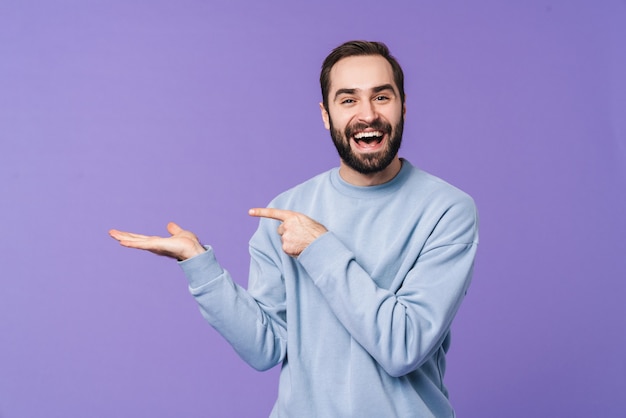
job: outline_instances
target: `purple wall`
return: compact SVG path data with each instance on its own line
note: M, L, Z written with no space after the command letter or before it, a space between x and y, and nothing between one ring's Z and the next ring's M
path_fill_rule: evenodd
M201 318L178 267L169 260L121 248L106 235L109 227L163 235L166 222L175 220L215 246L219 259L243 285L248 269L247 241L257 223L246 215L247 208L265 204L278 192L338 163L335 151L319 117L318 70L329 49L350 38L385 40L406 69L408 110L403 157L472 193L481 212L481 243L473 285L456 321L447 380L459 417L626 417L626 303L626 218L626 4L625 0L587 1L462 2L390 1L247 2L193 1L60 1L3 0L0 9L0 417L267 417L276 393L277 369L261 374L249 368Z

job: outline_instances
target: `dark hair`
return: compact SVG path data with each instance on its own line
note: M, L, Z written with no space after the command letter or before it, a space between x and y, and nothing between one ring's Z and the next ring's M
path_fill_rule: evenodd
M342 59L353 56L360 56L379 55L386 59L392 67L394 81L399 91L402 104L405 100L404 85L404 76L403 71L396 59L391 55L387 46L383 42L360 41L349 41L335 48L326 58L323 63L320 78L321 89L324 108L328 111L328 97L330 86L330 71L335 64Z

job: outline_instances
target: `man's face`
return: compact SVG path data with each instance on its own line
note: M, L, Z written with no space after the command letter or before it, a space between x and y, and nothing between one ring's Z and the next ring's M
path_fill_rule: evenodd
M394 80L391 66L382 56L356 56L342 59L333 66L330 73L330 84L327 113L322 105L322 114L326 128L330 130L333 141L343 162L352 169L361 174L370 174L383 171L396 157L401 144L404 119L404 107Z

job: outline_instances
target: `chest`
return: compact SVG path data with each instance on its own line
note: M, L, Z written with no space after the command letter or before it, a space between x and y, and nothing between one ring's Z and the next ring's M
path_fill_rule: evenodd
M377 200L351 199L334 196L332 201L327 200L324 204L316 204L302 209L304 213L321 223L336 235L345 246L353 253L358 264L367 271L378 286L392 291L400 287L403 279L415 263L429 236L432 226L417 203L398 197Z

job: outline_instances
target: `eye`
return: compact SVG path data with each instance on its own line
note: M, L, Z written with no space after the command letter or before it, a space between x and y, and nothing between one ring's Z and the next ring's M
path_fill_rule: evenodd
M355 100L353 99L348 98L344 99L339 103L344 104L351 104L355 103Z
M388 101L389 99L390 98L384 95L378 95L380 96L376 96L374 100L377 101Z

